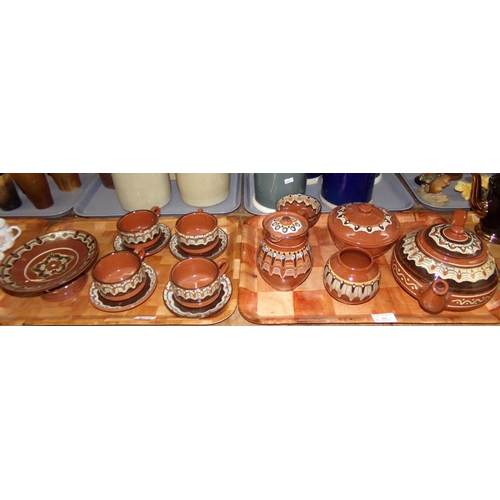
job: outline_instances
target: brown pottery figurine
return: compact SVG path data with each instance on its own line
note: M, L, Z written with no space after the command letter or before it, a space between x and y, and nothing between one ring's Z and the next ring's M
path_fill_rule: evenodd
M350 305L361 304L369 301L376 295L380 287L381 273L379 266L370 253L360 248L354 247L346 247L333 255L327 262L324 269L323 282L328 293L335 299L343 303Z
M401 225L396 216L382 208L369 203L353 202L335 207L329 214L327 222L328 229L334 242L339 249L349 246L361 248L367 251L375 258L381 256L391 249L401 235Z
M313 266L313 253L308 238L308 221L302 216L296 213L285 211L281 211L268 215L263 221L264 237L259 246L257 257L257 266L262 277L273 288L280 291L291 291L304 282L310 274Z
M489 242L495 244L500 244L500 174L495 174L491 176L488 182L488 190L485 200L482 195L481 180L481 174L472 174L472 185L470 201L470 205L472 209L480 219L480 223L476 225L475 230L480 237Z
M428 312L436 314L445 310L458 312L476 309L486 304L496 292L499 280L499 275L495 260L482 240L473 232L464 227L467 216L465 210L456 210L450 224L446 223L435 224L425 229L415 230L404 236L397 242L392 256L391 267L395 279L403 289L419 301L421 308Z

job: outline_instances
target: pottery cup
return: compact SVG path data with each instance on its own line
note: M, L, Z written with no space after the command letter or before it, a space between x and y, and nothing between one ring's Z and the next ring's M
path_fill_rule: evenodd
M130 299L139 294L146 284L146 274L142 263L145 255L143 248L132 251L119 251L108 254L101 258L96 264L92 272L92 276L97 289L100 295L104 298L110 301L116 302Z
M203 254L215 248L219 242L219 227L217 218L213 215L205 212L200 207L197 212L192 212L182 216L177 221L175 225L175 230L178 240L178 246L188 254Z
M172 268L170 278L171 283L174 296L177 302L183 306L194 309L197 309L209 306L217 300L220 295L221 287L221 278L227 271L229 267L229 263L227 259L221 259L218 263L204 257L190 257L190 258L180 261Z
M122 240L124 246L130 248L147 248L152 246L160 239L161 235L160 218L161 212L159 207L155 206L149 210L138 210L127 213L118 220L117 224L117 228Z

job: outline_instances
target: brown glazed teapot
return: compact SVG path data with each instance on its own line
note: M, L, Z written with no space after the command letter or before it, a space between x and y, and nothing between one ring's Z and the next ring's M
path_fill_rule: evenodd
M499 282L499 272L494 259L484 242L473 232L464 227L468 212L461 210L456 210L450 224L446 223L436 224L424 229L412 231L397 242L391 260L391 268L394 278L403 289L418 300L423 310L436 315L444 310L460 312L478 308L486 304L495 293Z
M485 199L483 198L482 191L481 174L472 174L472 185L470 201L470 205L472 209L480 219L480 223L476 225L475 230L478 235L485 240L491 243L500 244L500 174L494 174L489 178L488 191Z
M300 214L288 211L279 211L269 215L263 220L264 236L259 246L257 254L257 266L262 277L270 286L280 291L291 291L305 281L312 271L313 261L313 252L308 239L309 224L307 219Z

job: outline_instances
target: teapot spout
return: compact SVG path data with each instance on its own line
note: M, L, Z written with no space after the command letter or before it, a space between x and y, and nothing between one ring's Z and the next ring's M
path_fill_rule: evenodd
M482 192L482 185L481 174L476 173L472 173L472 186L470 198L470 207L476 214L480 218L485 218L488 212L488 202L483 199Z
M424 310L432 314L439 314L444 310L447 304L447 297L449 289L448 283L442 279L438 278L426 288L422 290L418 296L419 303Z

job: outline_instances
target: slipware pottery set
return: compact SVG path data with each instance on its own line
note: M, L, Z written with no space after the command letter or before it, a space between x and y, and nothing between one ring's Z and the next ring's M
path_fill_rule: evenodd
M150 210L137 210L126 214L118 220L117 227L119 234L115 243L115 251L101 258L92 271L93 282L89 293L92 304L99 309L111 312L118 312L133 308L147 300L156 289L156 274L152 268L144 262L145 257L159 251L157 243L161 242L161 249L166 246L168 238L162 240L165 226L160 223L160 207L154 207ZM174 238L178 241L178 247L187 254L171 268L170 279L164 291L164 299L166 307L179 316L194 317L206 317L219 311L227 304L232 290L230 282L225 275L230 265L226 258L216 263L205 255L220 244L218 221L216 217L204 212L201 208L196 212L184 215L176 221Z
M391 268L393 276L402 289L418 300L421 308L432 315L445 311L468 311L485 305L494 295L499 283L499 272L495 261L485 244L476 234L464 227L467 215L464 210L457 210L450 224L438 224L404 235L397 217L384 209L371 204L355 202L338 206L329 213L327 222L328 230L339 251L329 258L324 268L323 283L326 290L335 300L351 305L364 303L374 298L381 286L381 271L376 259L392 249ZM257 252L257 267L262 278L275 289L282 291L290 291L301 285L310 276L314 257L308 238L309 225L307 219L297 212L290 211L290 205L287 211L279 211L265 217L263 221L264 235Z

